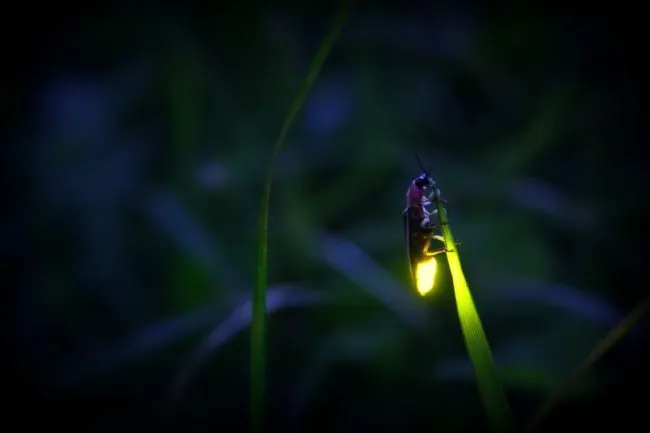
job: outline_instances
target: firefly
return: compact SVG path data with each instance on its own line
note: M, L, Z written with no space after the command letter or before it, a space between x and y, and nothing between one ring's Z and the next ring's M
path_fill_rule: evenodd
M446 251L445 247L431 249L431 244L434 239L444 244L444 238L434 233L438 225L436 221L437 209L430 211L426 208L435 200L440 200L440 190L436 188L435 182L431 177L428 171L424 169L420 160L416 155L422 171L418 176L412 178L406 193L406 207L403 213L404 226L406 246L411 278L418 292L423 296L429 293L434 287L437 264L435 256Z

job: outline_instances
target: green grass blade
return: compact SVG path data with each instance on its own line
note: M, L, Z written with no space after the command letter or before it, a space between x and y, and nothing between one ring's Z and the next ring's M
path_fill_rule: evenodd
M285 143L288 132L302 106L322 67L332 47L342 30L351 9L352 2L345 2L336 17L332 26L322 42L309 67L307 75L296 98L290 107L284 120L277 140L274 149L265 181L261 200L258 224L257 259L257 277L253 295L252 310L251 345L251 424L253 433L262 431L262 425L265 389L266 363L266 308L267 260L268 215L274 167L278 155Z
M581 364L576 367L568 378L555 389L551 392L535 412L531 420L527 426L526 431L533 431L548 414L551 410L566 394L577 381L585 375L592 365L596 362L618 342L650 309L650 298L647 298L631 312L613 329L604 337L588 355Z
M512 427L511 414L501 382L498 377L487 339L482 324L461 266L461 262L445 209L440 200L435 200L436 204L450 270L452 278L460 323L467 350L473 366L480 396L484 406L491 427L494 432L504 432L511 431Z

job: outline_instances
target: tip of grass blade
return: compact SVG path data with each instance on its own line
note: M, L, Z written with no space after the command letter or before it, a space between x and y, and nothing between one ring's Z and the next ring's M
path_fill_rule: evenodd
M290 107L284 120L277 140L275 144L267 175L261 200L258 228L257 278L253 294L252 307L251 346L250 354L251 358L251 426L253 433L259 433L262 429L263 409L264 403L266 367L266 315L265 304L267 277L267 253L268 215L274 166L278 155L285 143L288 132L302 106L335 42L339 36L348 18L353 1L346 1L342 5L330 29L321 43L308 69L306 77L296 98Z

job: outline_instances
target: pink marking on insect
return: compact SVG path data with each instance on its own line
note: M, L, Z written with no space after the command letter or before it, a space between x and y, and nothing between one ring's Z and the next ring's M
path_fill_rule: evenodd
M419 207L422 205L422 201L424 197L425 189L416 185L415 182L412 182L407 191L406 198L407 196L407 207Z
M421 219L421 225L423 228L429 226L430 222L430 216L431 214L426 207L428 205L432 203L427 195L429 188L432 183L431 179L424 173L413 179L407 190L406 197L406 209L411 209L415 211L415 215Z

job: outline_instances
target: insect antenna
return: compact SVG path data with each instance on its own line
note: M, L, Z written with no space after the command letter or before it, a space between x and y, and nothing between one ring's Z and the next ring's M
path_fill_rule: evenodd
M414 152L414 154L418 163L420 167L423 172L428 174L428 172L425 168L420 158L418 153L416 152Z
M425 167L421 160L418 153L414 151L414 154L419 165L423 173L427 175L430 179L431 174L430 170L426 168ZM433 193L435 198L438 199L439 197L439 193L436 187L436 183L432 178L431 180L433 184L434 188L434 189Z
M424 173L428 176L430 176L431 173L430 169L427 169L422 162L417 152L414 152L415 157L423 173Z

